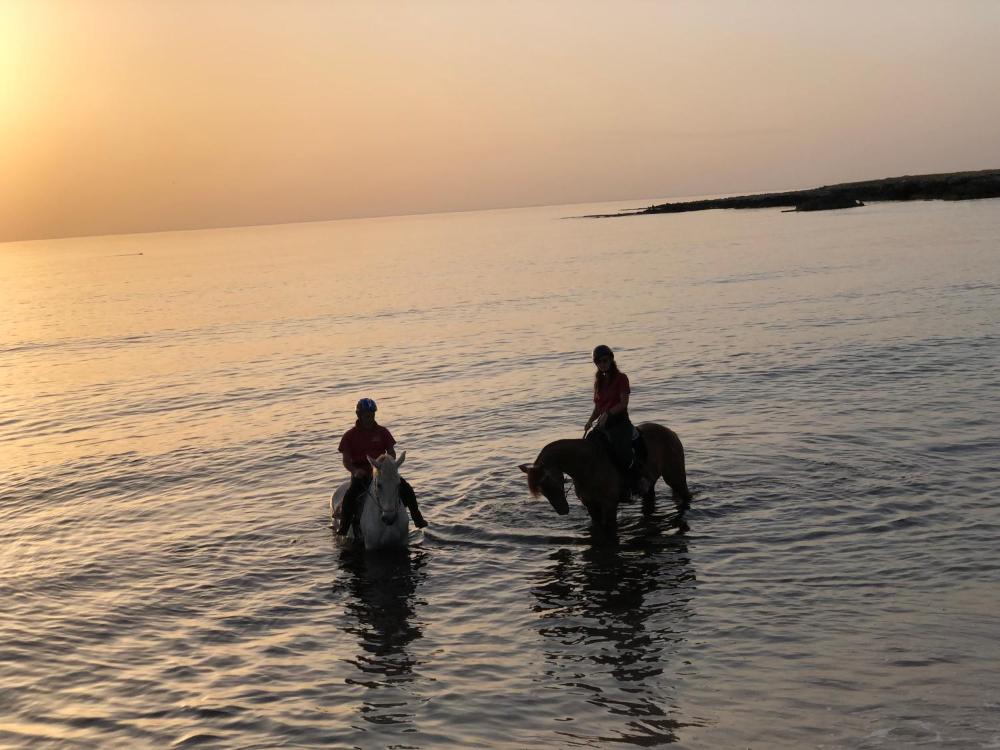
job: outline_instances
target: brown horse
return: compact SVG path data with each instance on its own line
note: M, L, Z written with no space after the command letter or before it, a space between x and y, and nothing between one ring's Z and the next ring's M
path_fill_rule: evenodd
M541 451L533 464L522 464L519 468L527 474L528 487L533 495L543 494L558 514L566 514L569 510L564 487L564 475L569 475L573 481L576 493L597 526L614 529L617 522L617 511L619 503L630 496L628 483L614 465L605 446L596 440L578 439L564 439L549 443ZM671 488L678 499L677 507L682 513L689 505L691 495L687 485L684 452L681 442L673 430L654 423L644 423L637 426L646 444L645 474L650 487L643 498L645 502L652 502L655 496L654 487L656 480L661 477Z

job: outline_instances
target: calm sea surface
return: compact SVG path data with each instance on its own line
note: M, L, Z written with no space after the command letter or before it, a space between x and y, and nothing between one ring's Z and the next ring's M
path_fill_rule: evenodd
M1000 200L882 205L818 214L736 211L599 220L565 218L621 206L578 206L0 245L0 746L42 748L587 747L676 745L693 748L1000 748ZM694 502L681 532L669 492L659 485L656 512L622 506L618 544L596 544L577 500L563 518L529 495L518 467L552 439L579 436L590 410L591 348L610 343L633 383L632 416L670 425L684 441ZM408 458L404 468L431 524L400 554L365 554L342 544L328 529L327 498L344 476L336 446L361 396L372 396Z

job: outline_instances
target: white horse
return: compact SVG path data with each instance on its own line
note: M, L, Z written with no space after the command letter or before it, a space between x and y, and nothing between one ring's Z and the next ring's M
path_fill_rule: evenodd
M349 535L362 541L366 549L372 550L388 547L401 547L407 543L409 531L409 515L399 496L400 477L397 469L405 461L405 450L396 461L388 453L369 461L373 468L373 477L368 489L356 500L359 504L357 512L358 524L352 525ZM337 488L330 501L331 517L335 522L339 517L342 500L350 485L349 479Z

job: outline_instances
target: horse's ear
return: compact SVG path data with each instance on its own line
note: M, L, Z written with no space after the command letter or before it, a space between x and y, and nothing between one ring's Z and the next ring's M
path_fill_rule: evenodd
M527 474L534 468L534 464L523 463L525 464L520 464L518 468L523 472Z
M406 456L406 452L402 451L399 456L398 460L396 460L396 464L397 468L402 465L405 460Z

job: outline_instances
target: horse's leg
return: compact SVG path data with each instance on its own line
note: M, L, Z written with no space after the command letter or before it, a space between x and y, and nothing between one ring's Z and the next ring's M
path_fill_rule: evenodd
M605 507L605 512L602 527L603 531L607 536L609 540L614 541L617 537L618 524L617 511L617 505L609 507Z
M602 506L601 510L594 514L591 519L590 533L594 543L598 545L614 544L617 540L617 514L613 513L609 514L606 508Z
M671 480L666 480L673 492L676 506L680 513L690 508L691 494L683 478Z
M690 505L691 495L686 482L683 472L678 472L675 468L668 465L662 476L664 481L671 489L674 495L675 502L679 511L688 509Z
M614 497L614 500L608 500L598 503L598 513L596 518L594 519L609 536L614 537L617 531L618 501L618 494L613 495L609 494L604 496L607 498Z
M655 508L655 492L651 484L649 490L642 496L642 511L644 515L648 516L652 514Z
M611 537L615 533L617 521L617 503L611 504L601 498L605 496L594 498L578 493L578 497L586 509L591 521L591 530L596 538L604 538L610 531Z

